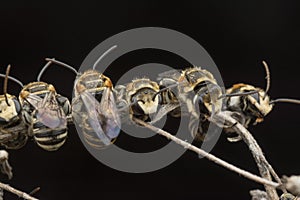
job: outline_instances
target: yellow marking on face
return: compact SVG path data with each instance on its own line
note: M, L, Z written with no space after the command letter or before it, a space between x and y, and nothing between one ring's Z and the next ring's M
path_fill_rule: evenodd
M8 99L8 102L10 106L8 106L5 100L1 101L0 102L0 111L1 109L0 117L4 119L8 122L9 121L14 117L18 115L18 113L17 113L14 105L15 105L12 99Z

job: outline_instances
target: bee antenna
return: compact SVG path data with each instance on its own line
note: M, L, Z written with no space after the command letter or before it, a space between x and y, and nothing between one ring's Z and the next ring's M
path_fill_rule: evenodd
M178 83L171 85L164 88L163 88L154 94L153 99L152 97L153 102L156 97L158 95L165 91L175 87L178 86Z
M217 98L220 99L227 97L242 96L246 96L260 92L257 90L253 90L255 91L244 92L238 93L240 92L236 93L228 94L223 94L219 97Z
M5 98L6 103L9 107L10 106L9 101L8 103L7 90L8 76L10 71L11 65L8 65L6 71L6 75L4 81L3 90Z
M73 67L69 65L57 60L54 58L47 58L44 60L48 61L44 67L42 69L38 75L37 80L39 82L43 74L48 67L53 63L55 63L56 64L64 67L71 70L72 71L77 75L78 75L78 71Z
M28 194L32 196L33 195L39 191L40 191L41 188L40 187L36 187L36 188L32 190L32 191Z
M270 77L270 71L268 66L266 62L264 61L262 61L264 67L266 72L266 76L267 84L265 91L265 94L264 99L265 97L266 96L268 91L269 91L271 82Z
M4 82L3 89L4 94L7 105L10 106L8 102L7 93L7 89L8 79L9 79L15 82L21 86L23 88L24 86L22 82L17 79L13 77L9 76L9 72L10 72L11 65L8 65L7 69L6 70L6 74L4 75L5 74L0 74L0 77L4 78Z
M279 99L272 100L268 103L271 104L272 104L280 102L287 103L289 103L300 104L300 100L295 99L283 98L277 98Z
M108 54L118 46L116 45L115 45L111 47L107 50L98 58L94 64L92 69L95 70L96 67L101 60Z

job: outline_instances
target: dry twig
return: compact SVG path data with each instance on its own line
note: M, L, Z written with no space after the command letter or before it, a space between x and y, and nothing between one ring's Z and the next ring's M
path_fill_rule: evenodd
M184 147L185 148L197 153L197 154L207 158L209 160L215 163L241 175L245 177L258 183L266 185L270 187L275 188L280 186L281 185L277 183L260 177L244 170L237 167L227 162L222 160L211 154L191 144L178 138L163 130L145 122L138 119L135 119L139 124L163 136Z
M0 182L0 200L4 199L3 198L3 190L5 190L17 195L18 196L21 198L29 200L37 200L36 198L32 197L26 193L11 187L11 186L8 185ZM12 178L12 169L8 162L8 156L9 156L8 152L4 150L0 150L0 164L1 172L2 172L7 175L8 175L9 179Z
M28 200L39 200L31 196L26 193L16 189L6 184L0 182L0 188L2 188L2 189L10 192L14 194L15 194L21 198Z
M225 123L231 124L235 126L231 127L240 135L249 148L252 154L262 177L270 181L272 180L270 173L272 173L272 174L280 186L281 187L282 187L282 183L278 175L277 175L272 167L267 161L261 149L256 141L248 130L234 119L226 112L220 112L216 114L210 119L214 122L219 121L224 121L225 119ZM268 195L268 198L274 200L278 200L279 198L278 194L277 193L276 188L270 186L266 184L264 184L264 186ZM287 191L283 188L279 188L281 189L285 192Z

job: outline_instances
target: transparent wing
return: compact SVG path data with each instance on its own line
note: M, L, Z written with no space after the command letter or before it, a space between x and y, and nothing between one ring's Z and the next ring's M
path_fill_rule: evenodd
M26 99L36 110L36 116L38 120L46 126L53 129L57 128L66 127L67 123L67 122L65 114L62 109L59 105L55 97L55 93L50 92L46 94L44 98L42 98L34 94L29 94L26 98Z
M158 74L158 76L157 80L159 81L165 78L169 78L177 81L181 75L181 74L180 70L172 69L174 70L171 70Z
M116 138L119 134L121 125L120 118L117 107L115 101L114 96L110 88L106 88L103 92L101 102L99 106L99 111L104 115L103 126L107 135L111 138Z
M44 99L34 94L30 94L24 99L31 104L35 109L38 109L39 105L43 100Z
M90 125L91 126L98 137L105 145L109 145L111 143L110 139L106 136L102 128L102 126L101 122L103 119L103 117L101 117L101 114L98 109L100 106L99 102L89 92L85 91L86 92L82 92L80 96L85 106L86 110L88 114L88 121Z
M84 92L80 95L84 103L88 113L88 120L90 124L99 138L105 145L109 145L111 143L111 139L115 138L119 135L120 131L121 124L114 98L112 91L108 88L103 91L102 98L100 104L89 92Z

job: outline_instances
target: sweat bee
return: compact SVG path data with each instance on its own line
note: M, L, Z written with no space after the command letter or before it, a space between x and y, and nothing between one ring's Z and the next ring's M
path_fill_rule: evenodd
M150 115L156 113L158 108L160 99L159 100L159 95L155 95L159 92L159 85L155 82L154 82L147 78L143 78L141 79L136 79L131 82L132 83L127 84L124 88L126 91L125 93L124 91L125 97L123 97L129 106L129 113L130 119L134 121L134 117L144 121L150 121ZM120 95L120 90L119 93Z
M3 95L0 95L0 145L8 149L18 149L24 146L28 139L27 130L27 126L23 122L21 116L21 105L16 97L7 93L7 83L9 79L17 83L22 87L24 87L22 83L16 79L8 76L10 69L10 64L7 68L6 75L0 74L0 76L5 78L4 83Z
M160 74L159 76L160 84L165 86L166 88L170 88L176 85L177 91L177 97L180 103L182 108L180 108L184 111L183 115L189 115L190 117L189 128L193 137L197 139L204 140L206 134L210 123L208 117L217 112L221 111L222 107L222 101L220 98L222 95L222 88L218 85L216 80L210 72L206 70L199 67L192 67L181 71L181 74L176 70L174 70Z
M72 68L77 75L74 86L74 97L72 101L72 116L78 132L82 133L85 141L89 145L94 148L99 149L103 148L113 143L119 134L121 126L120 119L115 101L115 98L113 90L113 84L109 78L96 70L95 69L100 60L108 53L117 46L113 46L102 55L99 58L94 65L93 68L82 73L77 72L74 68L64 63L55 60L51 60L55 63L68 68Z
M266 73L267 84L266 89L262 89L254 86L242 83L236 84L230 88L226 90L226 96L224 99L224 109L232 112L232 116L240 123L247 128L251 124L255 125L258 123L262 122L265 116L270 113L273 108L275 103L280 102L284 102L300 104L300 100L290 99L286 98L282 98L271 100L267 94L270 88L270 72L266 62L263 61L263 66L265 67ZM240 136L236 136L238 137L229 138L229 141L234 142L241 140ZM236 93L245 94L249 93L248 95L244 95L238 96L231 94L238 94ZM232 129L224 129L228 132L232 132Z
M33 137L37 144L43 149L49 151L53 151L57 150L65 143L67 136L67 121L71 116L71 106L67 98L57 93L53 85L40 81L42 73L52 62L50 59L48 62L40 73L37 82L32 82L24 86L19 95L19 99L22 109L22 115L23 121L27 124L29 128L28 134Z
M115 88L118 90L118 99L125 100L125 108L128 108L128 112L130 120L135 123L135 118L146 122L154 123L160 120L164 116L179 106L176 98L173 93L166 88L162 87L157 83L147 78L139 78L141 79L136 79L125 85L127 86L120 85ZM125 110L124 109L119 110Z

